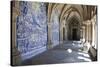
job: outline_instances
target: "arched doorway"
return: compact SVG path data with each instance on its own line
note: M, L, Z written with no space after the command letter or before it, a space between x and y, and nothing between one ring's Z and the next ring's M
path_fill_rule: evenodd
M77 29L75 28L73 29L72 30L72 38L73 40L77 40Z
M68 26L68 40L77 40L75 41L80 40L80 24L77 20L76 18L71 18L73 19L70 19Z

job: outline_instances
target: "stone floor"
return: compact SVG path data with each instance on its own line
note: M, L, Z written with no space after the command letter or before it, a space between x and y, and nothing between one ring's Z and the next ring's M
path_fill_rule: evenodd
M57 46L52 49L49 50L37 56L27 60L23 62L23 65L36 65L39 64L37 65L42 64L49 64L64 63L68 63L83 62L90 62L91 61L90 56L86 53L82 52L81 49L82 47L78 41L70 41L66 42L63 44Z

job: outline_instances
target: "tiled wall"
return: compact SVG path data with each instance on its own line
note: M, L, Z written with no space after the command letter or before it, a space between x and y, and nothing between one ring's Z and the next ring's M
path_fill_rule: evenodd
M48 29L47 24L48 23L47 12L48 12L46 8L47 8L46 3L39 2L23 1L19 1L19 3L15 2L15 4L16 4L14 8L16 9L17 6L17 10L19 14L15 19L16 19L16 43L17 41L16 45L18 49L19 53L20 52L22 60L25 60L37 55L47 50L47 27ZM51 36L52 45L53 47L59 44L59 18L57 13L58 12L54 10L52 13L51 20L51 30L52 38Z
M21 15L17 16L16 20L17 19L16 23L17 31L16 30L17 34L17 45L18 49L21 54L22 60L24 60L32 57L39 54L40 53L44 52L46 50L47 40L47 20L46 9L46 5L43 3L32 2L28 2L20 1L19 4L19 10L20 14Z

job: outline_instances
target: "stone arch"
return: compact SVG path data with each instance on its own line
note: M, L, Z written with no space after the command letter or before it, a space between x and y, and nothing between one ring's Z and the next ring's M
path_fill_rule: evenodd
M80 23L76 17L77 16L73 16L73 17L69 19L68 28L67 26L68 30L68 34L67 32L68 36L68 40L80 40Z
M70 11L70 12L66 13L67 15L65 16L65 30L67 31L65 32L66 33L65 36L66 36L66 40L68 40L68 36L70 36L68 35L69 34L68 31L70 28L69 28L69 25L71 23L71 21L73 19L78 22L79 27L78 32L82 24L82 19L81 19L81 16L77 13L77 11ZM79 35L81 35L79 34ZM80 36L79 36L80 37ZM79 39L79 38L78 39Z
M64 9L61 14L60 21L61 23L62 21L62 20L65 14L68 13L69 9L71 11L75 11L80 15L82 20L83 20L83 10L81 6L77 5L66 5L66 7L64 7Z

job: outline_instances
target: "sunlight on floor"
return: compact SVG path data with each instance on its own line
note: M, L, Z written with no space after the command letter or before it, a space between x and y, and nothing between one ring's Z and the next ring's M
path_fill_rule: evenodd
M68 53L72 53L72 49L67 49Z
M76 44L72 43L73 46Z
M78 51L82 51L82 49L78 49Z
M81 59L82 59L86 61L92 61L90 59L83 57L79 56L76 58Z
M84 53L79 53L81 52L77 53L86 57L89 57L89 55Z

